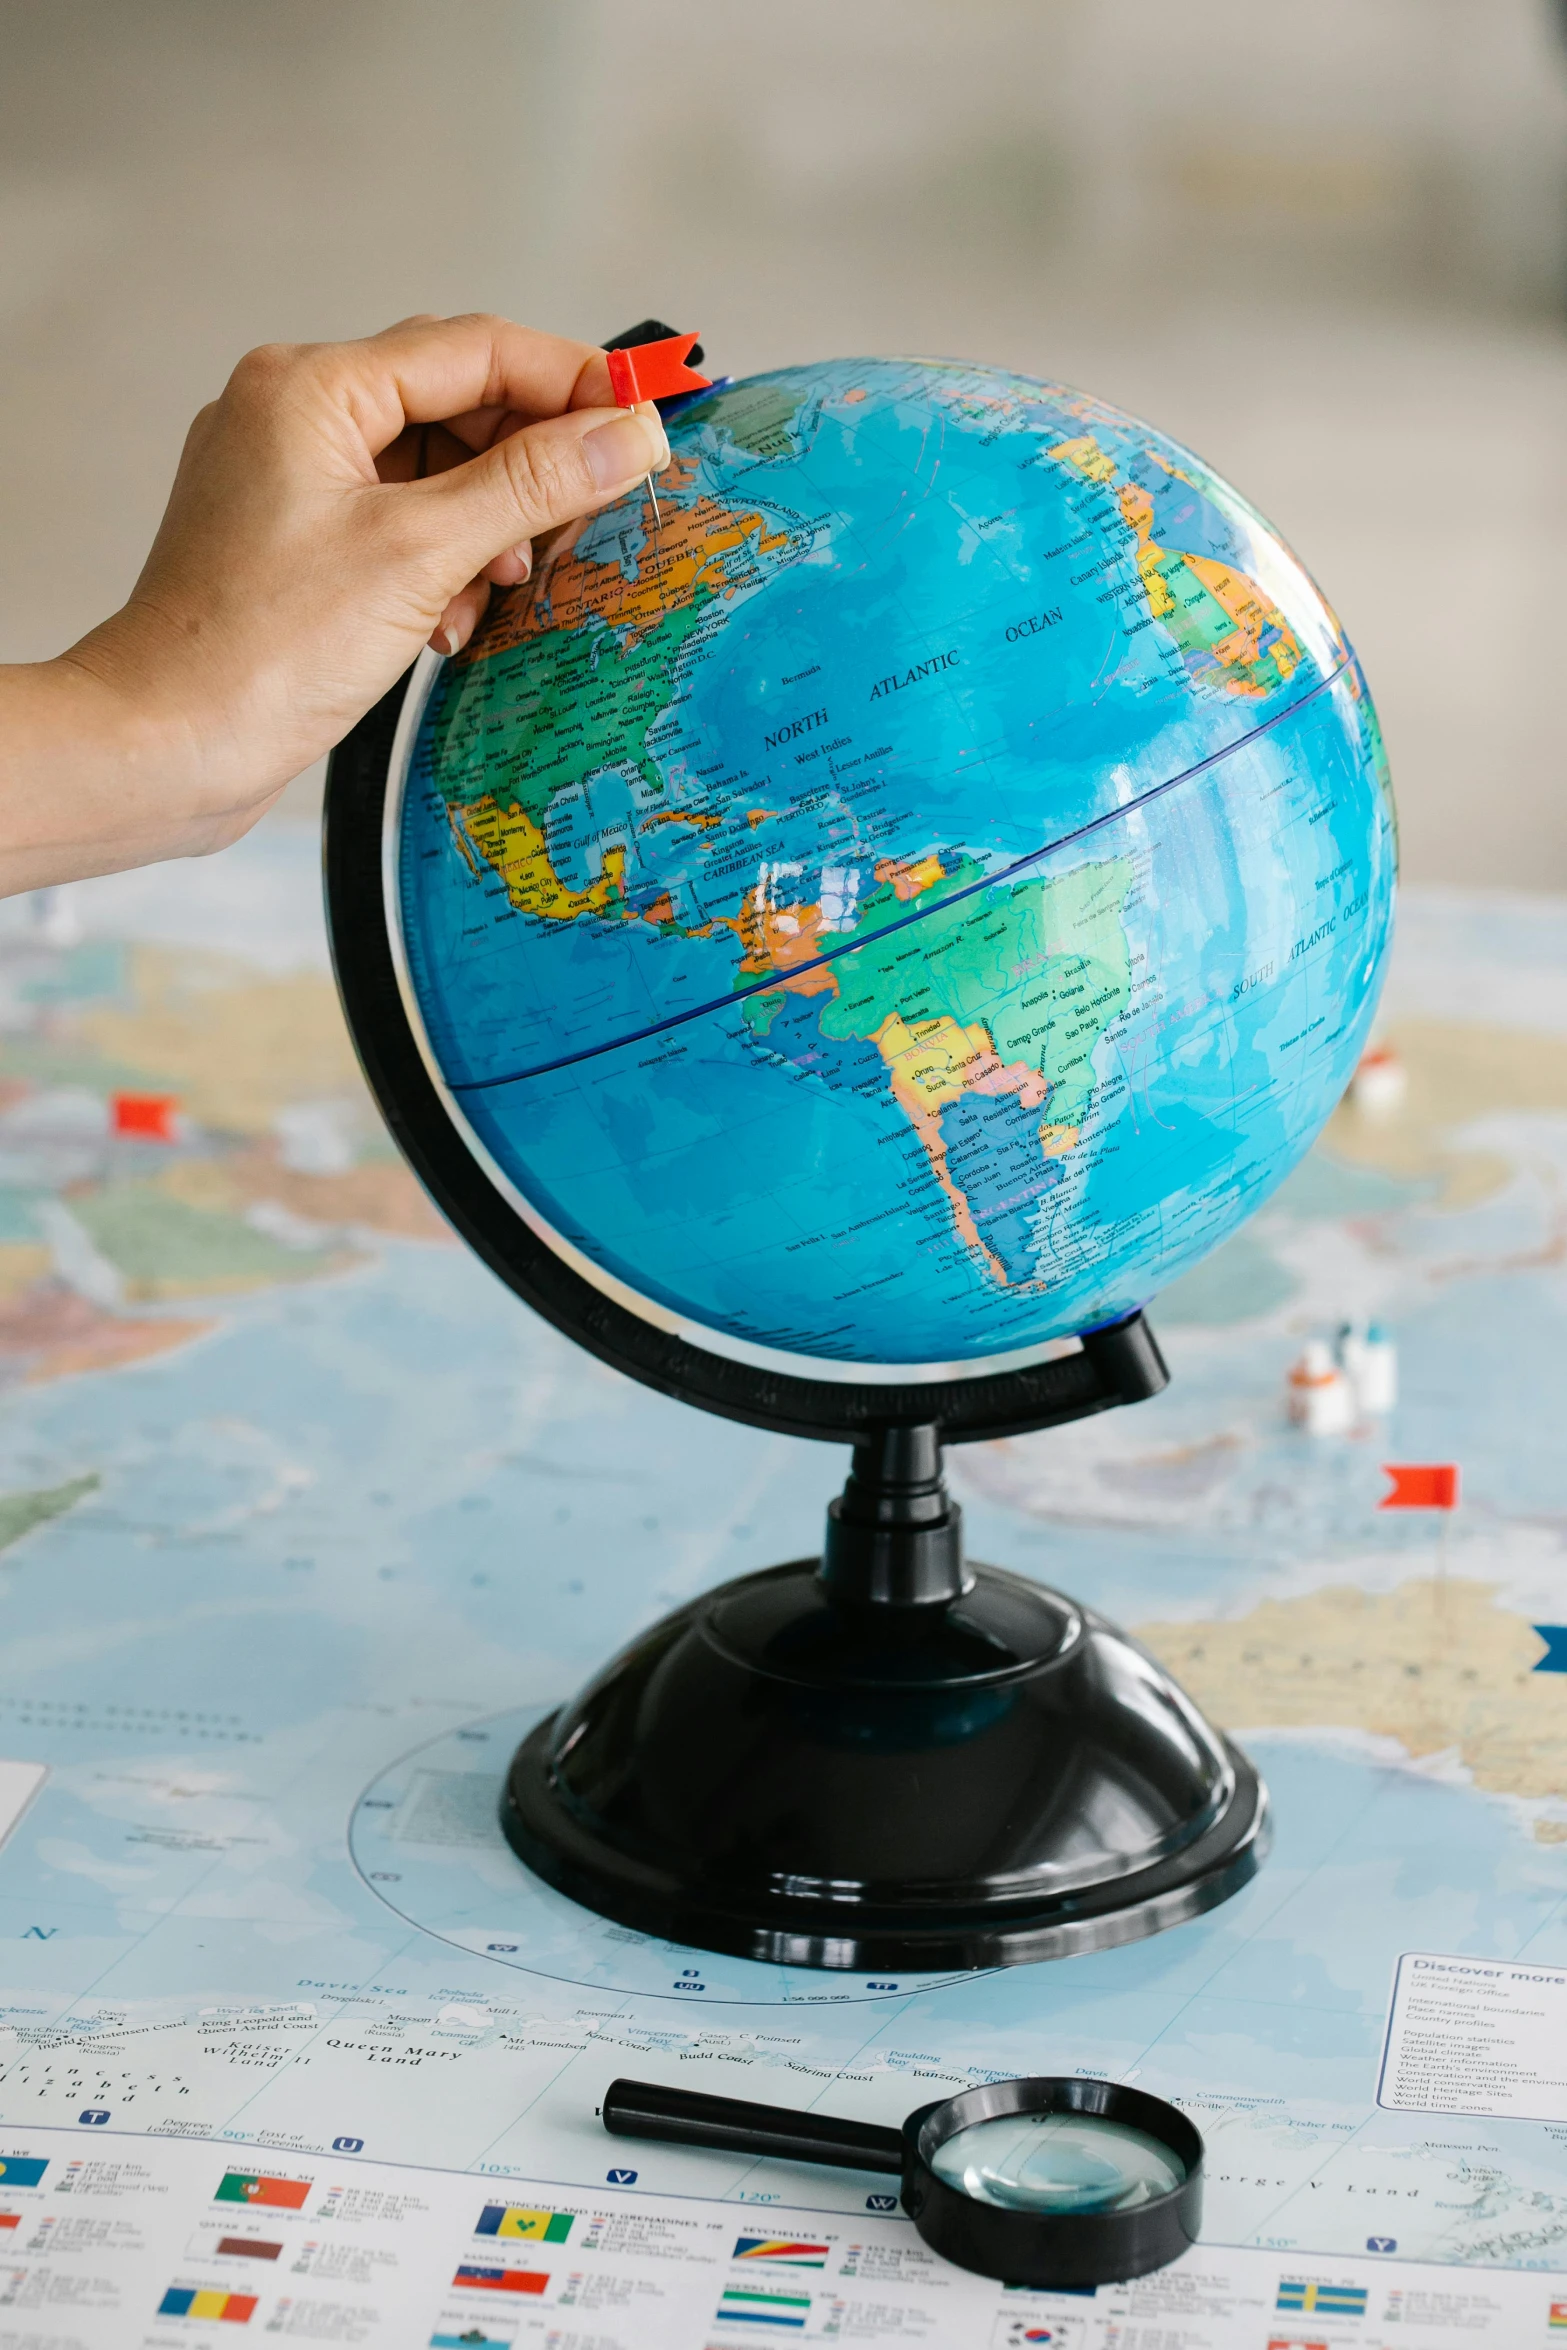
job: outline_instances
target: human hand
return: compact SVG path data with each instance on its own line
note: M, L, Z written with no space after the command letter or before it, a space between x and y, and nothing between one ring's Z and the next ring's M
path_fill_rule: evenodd
M605 504L669 457L656 409L616 410L603 351L484 316L411 319L358 343L265 347L242 360L220 398L196 417L150 558L125 607L55 662L0 673L0 706L10 747L0 774L0 891L223 846L244 832L290 779L330 748L392 684L426 641L449 653L468 640L491 590L527 576L533 537Z

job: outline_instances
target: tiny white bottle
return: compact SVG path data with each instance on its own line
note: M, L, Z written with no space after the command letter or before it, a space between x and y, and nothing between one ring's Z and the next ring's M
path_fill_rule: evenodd
M1384 1416L1395 1408L1398 1395L1398 1362L1396 1346L1379 1324L1371 1323L1359 1348L1358 1366L1353 1376L1361 1410L1371 1416Z
M1373 1119L1391 1118L1403 1107L1408 1091L1408 1075L1404 1064L1390 1047L1374 1047L1362 1056L1350 1085L1350 1099L1358 1112Z
M1352 1385L1325 1342L1313 1339L1288 1374L1288 1413L1292 1422L1314 1437L1346 1434L1355 1417L1356 1401Z

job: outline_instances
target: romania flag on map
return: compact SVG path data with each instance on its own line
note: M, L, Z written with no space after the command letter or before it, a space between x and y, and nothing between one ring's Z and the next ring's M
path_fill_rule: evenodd
M1275 2308L1280 2311L1299 2312L1317 2315L1360 2318L1365 2315L1369 2291L1365 2288L1301 2281L1282 2281L1279 2285Z
M828 2245L794 2240L741 2236L736 2243L732 2257L736 2260L756 2261L771 2265L784 2265L797 2268L824 2268L830 2249Z
M725 2288L714 2322L755 2324L804 2330L811 2305L809 2294L793 2294L778 2290L737 2286Z
M311 2182L256 2174L231 2173L225 2175L215 2192L214 2200L228 2202L293 2209L303 2208L311 2189Z
M497 2205L485 2206L476 2227L476 2234L537 2241L564 2242L570 2234L574 2215L547 2210Z
M233 2323L247 2324L257 2305L257 2296L212 2289L197 2289L169 2287L159 2304L158 2315L224 2321Z
M484 2266L473 2263L462 2263L453 2276L453 2286L457 2288L478 2289L518 2294L542 2294L549 2283L548 2273L496 2266Z

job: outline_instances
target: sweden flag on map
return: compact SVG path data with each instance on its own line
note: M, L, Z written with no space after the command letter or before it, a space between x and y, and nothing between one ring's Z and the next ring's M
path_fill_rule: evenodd
M552 2242L564 2242L570 2234L574 2215L541 2209L489 2205L484 2208L475 2230L477 2234L507 2238Z
M1362 2317L1366 2312L1368 2293L1365 2288L1301 2281L1282 2281L1278 2289L1276 2308L1280 2312L1307 2313L1321 2316Z

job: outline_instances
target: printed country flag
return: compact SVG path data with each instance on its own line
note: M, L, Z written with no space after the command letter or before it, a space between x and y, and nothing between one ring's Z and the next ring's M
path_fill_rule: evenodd
M1365 2314L1368 2298L1367 2288L1300 2281L1282 2281L1278 2289L1276 2308L1283 2311L1296 2311L1324 2316L1360 2317Z
M230 2173L226 2174L216 2190L214 2200L298 2210L303 2207L310 2193L311 2182L253 2174Z
M246 2257L272 2261L280 2257L283 2247L282 2243L246 2237L224 2236L218 2240L215 2250L219 2256Z
M220 2321L247 2324L257 2305L257 2296L216 2290L169 2287L159 2304L158 2315Z
M1288 2339L1280 2337L1271 2337L1266 2350L1328 2350L1328 2346L1323 2342L1292 2337Z
M440 2330L430 2336L430 2350L513 2350L515 2335L509 2330L503 2334L492 2333L486 2328L471 2326L456 2330Z
M48 2166L48 2158L36 2158L10 2156L0 2158L0 2178L7 2187L33 2187L39 2184Z
M20 2223L20 2215L15 2213L0 2212L0 2230L8 2231L16 2228Z
M514 2268L482 2266L474 2263L462 2263L453 2276L453 2287L523 2294L543 2294L549 2282L548 2273Z
M829 2245L788 2239L764 2238L746 2235L737 2240L732 2258L802 2268L823 2268L830 2251Z
M715 2320L730 2323L752 2323L779 2328L804 2329L810 2310L810 2296L760 2288L730 2287L724 2289Z
M495 2205L486 2205L475 2229L476 2234L537 2241L564 2242L570 2234L574 2215L547 2210Z
M1567 2329L1567 2301L1554 2301L1550 2306L1550 2313L1548 2323L1550 2329Z

